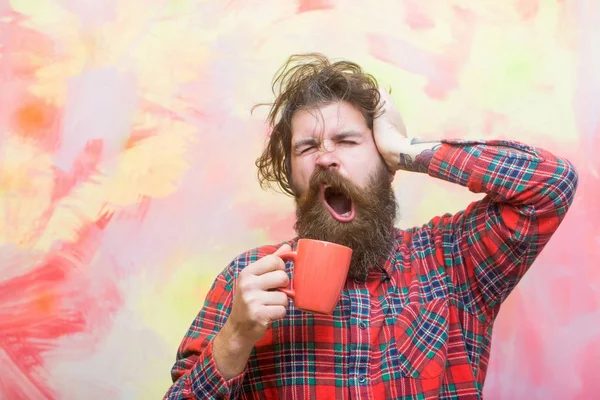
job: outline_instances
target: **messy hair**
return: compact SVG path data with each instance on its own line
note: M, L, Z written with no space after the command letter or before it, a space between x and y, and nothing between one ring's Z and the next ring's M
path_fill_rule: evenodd
M378 85L374 77L364 72L358 64L348 61L331 62L326 56L318 53L292 55L276 74L272 85L273 93L276 97L274 103L269 104L271 108L267 118L271 131L267 144L262 154L256 161L259 183L264 190L276 184L285 194L294 195L291 183L291 144L292 134L291 123L294 113L299 110L311 110L336 101L345 101L357 108L364 116L367 126L372 130L374 120L380 111Z

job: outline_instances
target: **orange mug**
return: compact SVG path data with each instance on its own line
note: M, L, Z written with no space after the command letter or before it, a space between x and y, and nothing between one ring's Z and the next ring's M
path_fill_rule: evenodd
M329 242L310 239L299 239L296 251L284 252L278 256L285 261L289 260L294 262L294 272L290 284L290 288L280 288L276 289L292 298L296 307L313 313L331 315L339 299L347 277L353 250L345 246Z

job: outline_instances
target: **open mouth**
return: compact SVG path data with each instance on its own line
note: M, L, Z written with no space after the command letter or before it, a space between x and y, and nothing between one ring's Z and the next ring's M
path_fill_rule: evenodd
M338 191L331 187L322 184L321 191L321 196L327 208L333 217L340 222L349 222L353 220L355 216L355 210L354 205L351 199L343 193Z

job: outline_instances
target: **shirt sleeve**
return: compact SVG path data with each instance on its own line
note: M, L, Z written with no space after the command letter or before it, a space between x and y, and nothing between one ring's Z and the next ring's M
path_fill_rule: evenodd
M458 295L464 298L489 320L494 320L500 305L527 271L559 226L572 202L577 186L577 173L573 165L565 159L557 157L547 151L515 142L503 141L477 141L445 140L435 153L428 170L429 175L467 187L472 192L486 194L482 200L472 203L464 211L434 219L433 224L441 233L444 264Z
M173 383L163 398L170 400L197 399L234 399L241 386L245 372L229 380L225 380L217 368L213 355L213 339L225 322L230 311L233 292L233 280L230 272L232 268L228 269L218 276L208 293L203 307L191 325L178 349L176 361L171 371Z

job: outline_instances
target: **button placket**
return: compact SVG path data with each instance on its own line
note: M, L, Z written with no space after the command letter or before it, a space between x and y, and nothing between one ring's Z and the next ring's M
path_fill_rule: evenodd
M368 396L369 389L367 385L371 354L369 331L369 320L371 309L370 298L370 294L365 281L353 280L356 285L353 291L353 306L351 312L351 338L355 352L353 359L351 375L354 377L355 387L357 391L355 395L361 398Z

